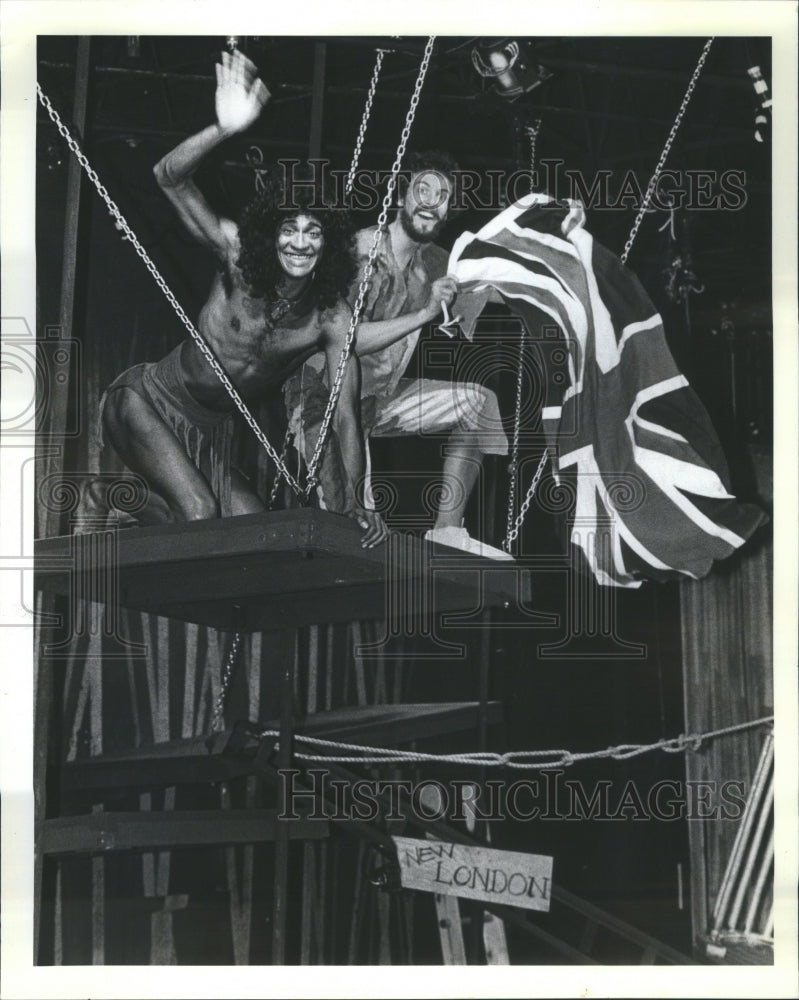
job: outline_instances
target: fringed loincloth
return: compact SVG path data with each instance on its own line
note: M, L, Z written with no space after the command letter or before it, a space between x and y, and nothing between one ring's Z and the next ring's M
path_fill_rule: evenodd
M103 444L102 427L103 412L107 396L121 388L131 389L153 406L182 444L187 454L206 479L219 502L221 517L231 516L231 460L234 425L232 411L224 412L209 409L198 403L185 386L180 359L181 344L158 362L138 364L126 370L112 382L102 397L99 410L98 431L101 448Z

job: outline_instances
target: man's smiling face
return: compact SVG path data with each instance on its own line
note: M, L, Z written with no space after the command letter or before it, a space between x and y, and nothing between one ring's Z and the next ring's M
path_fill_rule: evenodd
M321 257L324 241L321 223L312 215L300 214L292 218L284 220L278 228L276 239L276 248L278 260L283 270L289 277L296 278L305 277L311 273Z
M400 223L408 236L415 241L422 243L432 242L444 227L448 211L451 193L450 181L440 172L433 170L423 170L411 176L399 214Z

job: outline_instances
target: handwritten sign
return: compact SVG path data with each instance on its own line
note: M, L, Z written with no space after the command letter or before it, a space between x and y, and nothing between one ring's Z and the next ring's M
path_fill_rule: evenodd
M538 910L548 911L550 906L553 858L545 856L429 840L423 840L394 836L400 868L402 887Z

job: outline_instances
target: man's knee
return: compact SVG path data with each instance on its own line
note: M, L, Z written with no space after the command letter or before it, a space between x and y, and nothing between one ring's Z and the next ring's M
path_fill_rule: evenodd
M467 439L481 452L487 454L507 454L508 442L499 408L497 397L494 391L478 383L459 383L456 390L456 401L457 423L452 434Z
M220 506L218 500L210 492L200 493L190 491L182 494L175 510L175 504L170 504L178 519L190 521L214 519L220 517Z

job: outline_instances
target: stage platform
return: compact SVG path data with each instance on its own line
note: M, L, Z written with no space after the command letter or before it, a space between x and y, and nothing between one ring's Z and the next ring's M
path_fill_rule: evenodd
M392 533L386 542L371 550L360 547L361 529L350 518L314 509L298 509L213 520L54 537L35 542L36 587L51 593L94 600L230 631L251 632L353 620L434 618L443 612L479 612L490 607L516 607L530 600L530 573L511 562L487 559L429 543L409 534Z

